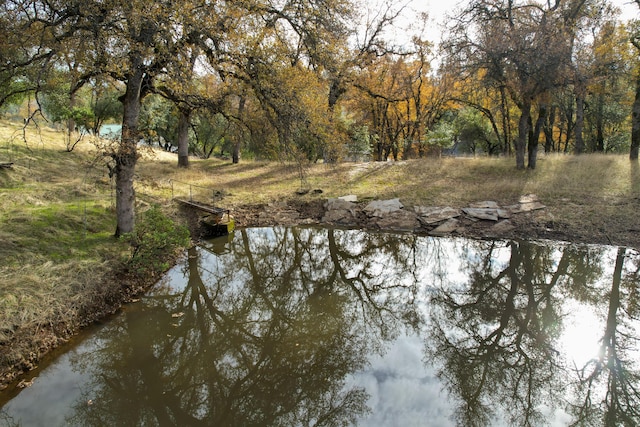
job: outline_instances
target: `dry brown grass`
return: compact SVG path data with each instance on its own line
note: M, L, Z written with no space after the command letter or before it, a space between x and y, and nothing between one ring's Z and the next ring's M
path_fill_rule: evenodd
M66 152L63 136L59 133L47 128L29 128L24 139L21 126L3 121L0 125L0 162L14 162L12 169L0 169L0 287L0 362L3 367L24 360L24 353L37 351L37 341L42 338L41 331L59 328L72 328L83 320L79 316L103 284L100 280L109 270L109 262L117 259L127 248L112 237L115 224L112 206L111 186L104 166L96 163L95 149L89 144L81 144L72 152ZM15 336L23 334L32 336L33 342L15 342Z
M322 194L302 196L303 200L308 200L354 194L363 200L399 197L405 205L448 205L461 208L471 202L482 200L493 200L505 204L515 203L521 195L533 193L568 221L585 213L576 211L576 207L598 209L611 206L619 207L640 196L640 174L636 164L631 164L626 156L593 154L580 156L553 155L541 156L536 170L516 171L513 159L479 158L449 158L416 160L400 162L329 165L319 164L306 166L306 186L311 189L322 189ZM280 200L296 200L302 198L294 193L302 186L296 165L279 163L245 162L235 165L219 160L194 160L189 170L175 169L175 159L159 161L142 161L139 170L141 191L161 198L171 194L171 181L176 196L188 195L188 188L183 182L226 192L227 196L222 203L227 206L267 203ZM193 188L194 193L199 190L205 198L207 191Z
M516 170L513 158L432 158L399 162L347 164L330 165L322 164L306 165L305 180L301 181L297 165L291 164L244 161L236 165L220 160L193 160L191 169L181 171L175 167L176 158L165 158L160 161L141 161L139 169L139 191L159 200L172 194L181 198L189 194L188 186L180 183L191 183L208 189L192 188L195 197L204 199L211 197L212 189L227 194L219 204L230 209L246 205L261 205L276 202L308 202L355 193L361 200L398 198L408 207L418 205L463 207L472 202L490 199L504 205L516 203L521 195L536 193L548 209L537 215L537 227L559 229L559 238L585 242L621 244L640 248L639 227L634 221L640 208L640 172L637 163L631 163L625 155L592 154L579 156L541 154L536 170ZM300 196L295 192L302 187L321 189L323 193Z

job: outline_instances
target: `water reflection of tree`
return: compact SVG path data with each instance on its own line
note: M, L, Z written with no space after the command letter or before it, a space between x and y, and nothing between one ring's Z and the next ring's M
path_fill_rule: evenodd
M468 283L443 285L433 298L432 333L427 349L428 356L441 362L440 376L452 395L460 400L456 413L457 422L464 426L490 425L495 415L505 416L511 425L533 425L543 421L542 407L550 406L562 396L562 364L554 344L561 330L562 313L558 310L563 294L578 283L588 283L600 273L597 260L587 247L582 249L571 246L557 248L519 242L478 242L469 244L467 268Z
M105 330L105 349L95 352L79 363L97 363L101 372L94 377L92 405L79 401L72 424L97 425L345 425L366 411L366 395L362 389L344 389L346 375L364 367L367 355L390 338L402 319L415 319L410 303L416 284L405 277L412 241L392 236L327 230L276 229L240 233L227 255L201 263L206 254L195 249L188 252L188 285L178 294L150 297L140 309L127 311L120 322Z
M640 283L640 258L638 254L621 247L617 252L610 292L598 302L604 307L607 307L605 329L602 335L599 356L577 370L579 380L576 385L577 395L581 400L573 404L571 409L576 420L574 425L585 426L635 426L640 425L640 366L637 360L638 343L640 339L640 315L638 287ZM634 351L634 356L628 353Z

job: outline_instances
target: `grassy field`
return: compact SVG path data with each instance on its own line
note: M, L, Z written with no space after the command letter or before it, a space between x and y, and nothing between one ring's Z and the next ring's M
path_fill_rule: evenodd
M326 165L322 164L307 165L301 170L297 165L265 162L243 162L235 165L226 159L194 160L190 169L177 169L175 155L164 152L144 151L139 162L136 185L140 208L157 202L169 213L176 212L171 197L201 196L222 198L219 204L230 209L291 201L301 203L349 194L358 195L361 200L399 198L406 205L462 207L474 201L493 200L503 204L513 204L523 194L535 193L547 207L544 220L560 224L570 237L574 232L577 241L623 244L639 248L637 217L640 206L640 170L624 156L590 155L576 156L541 156L536 171L516 171L514 159L429 159L400 162ZM107 279L129 250L126 244L112 237L115 230L114 189L105 164L94 145L84 141L70 153L65 150L64 135L47 128L29 128L25 142L22 126L0 121L0 162L14 162L12 168L0 168L0 347L0 376L11 377L3 368L9 366L25 369L45 350L98 314L113 308L104 302L112 298L117 286ZM323 193L296 194L300 188L320 189Z
M539 219L563 230L563 239L581 242L619 244L640 248L639 227L636 220L640 207L640 166L629 161L626 155L593 154L580 156L543 154L539 156L537 170L516 170L514 158L434 158L401 162L326 165L316 164L305 167L302 181L298 166L276 163L242 162L233 166L229 161L213 160L194 160L190 169L177 171L175 158L141 162L138 183L140 192L158 197L166 197L172 193L179 195L188 194L188 188L180 182L186 182L217 190L225 196L221 204L229 208L286 201L307 202L354 193L361 200L399 198L405 206L448 206L460 208L477 201L492 200L504 205L515 204L521 195L536 194L548 208ZM295 192L302 187L323 191L299 196ZM204 191L194 188L193 192Z

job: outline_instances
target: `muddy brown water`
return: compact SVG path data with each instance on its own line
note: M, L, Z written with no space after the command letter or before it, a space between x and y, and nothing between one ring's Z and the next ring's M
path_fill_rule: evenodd
M30 387L7 389L0 394L0 426L124 425L271 426L342 425L375 426L536 425L566 426L578 421L584 424L640 424L640 353L637 346L640 335L640 255L631 249L546 242L486 241L332 229L299 227L242 229L227 238L210 241L192 250L140 302L126 306L118 316L85 334L25 379Z

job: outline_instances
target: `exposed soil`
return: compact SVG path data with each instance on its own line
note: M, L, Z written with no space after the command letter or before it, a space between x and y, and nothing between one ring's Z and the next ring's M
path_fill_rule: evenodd
M90 325L103 320L118 312L124 304L133 301L155 284L159 278L154 276L144 277L133 276L121 271L115 271L108 277L102 277L96 280L96 286L85 297L77 318L61 318L55 323L50 321L35 325L25 325L15 330L10 342L0 342L0 391L10 387L22 388L24 383L18 382L21 376L36 368L44 356L61 345L66 343L83 328Z

